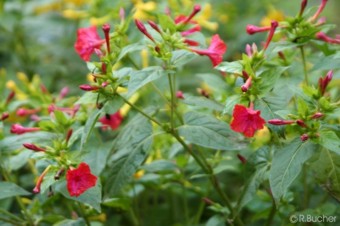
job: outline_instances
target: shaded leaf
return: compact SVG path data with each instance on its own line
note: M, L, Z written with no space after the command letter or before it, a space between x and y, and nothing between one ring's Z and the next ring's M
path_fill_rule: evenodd
M184 103L188 105L201 107L210 109L212 110L221 111L223 110L223 106L219 103L213 100L203 97L191 96L185 95L183 100L181 101Z
M15 184L14 183L1 181L0 184L0 199L2 199L15 196L19 196L30 195L31 193L27 191Z
M272 166L270 170L270 178L269 178L271 190L276 203L278 204L281 197L286 194L287 190L289 187L299 174L301 170L303 165L314 153L316 146L312 143L308 141L302 142L298 137L290 143L282 148L277 150L273 158Z

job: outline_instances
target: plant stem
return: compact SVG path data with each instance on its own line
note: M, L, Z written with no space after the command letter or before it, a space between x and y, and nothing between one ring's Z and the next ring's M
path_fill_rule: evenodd
M303 183L304 192L303 199L303 208L306 209L308 208L309 202L309 187L307 179L307 169L306 165L303 165L302 173Z
M78 203L79 211L80 213L83 218L84 219L87 226L91 226L91 224L89 220L86 215L84 208L82 204L78 202L77 205Z
M32 225L32 226L34 225L33 221L31 217L27 211L26 208L21 200L22 199L18 196L15 196L15 198L22 212L22 213L28 222L28 225ZM6 181L11 182L10 177L8 173L2 165L0 165L0 168L3 176Z
M276 213L276 207L274 199L272 197L272 206L268 219L266 223L266 226L271 226L273 222L274 217Z
M171 113L170 120L171 124L171 128L173 131L174 127L174 109L175 105L174 100L174 95L173 84L172 79L170 73L167 74L170 88L171 98L171 107L170 105Z
M306 60L305 55L304 47L302 46L299 47L300 49L302 59L304 74L304 79L307 86L309 84L308 79L307 64Z
M159 121L145 113L144 111L135 105L130 102L122 96L119 94L116 95L120 96L123 100L123 101L134 109L147 118L155 123L161 127L162 127L162 125Z

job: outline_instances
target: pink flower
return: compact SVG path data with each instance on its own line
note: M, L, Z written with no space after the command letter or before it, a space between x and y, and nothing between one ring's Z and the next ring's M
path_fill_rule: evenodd
M18 135L23 134L29 132L33 132L38 131L41 129L37 127L32 127L30 128L21 126L20 124L13 124L11 127L11 128L10 132L16 134L20 134Z
M95 49L100 49L101 45L106 42L104 41L106 40L101 39L97 31L95 26L90 26L92 27L78 29L77 34L77 38L76 42L74 46L76 51L84 61L89 61L92 53L95 52Z
M227 46L220 38L218 34L215 34L212 38L212 40L210 45L207 50L194 49L190 49L194 52L195 52L200 55L205 55L209 57L214 67L221 63L223 59L223 55L226 51L227 50Z
M303 142L309 139L309 138L308 134L302 134L300 137L301 141Z
M332 79L333 75L333 71L332 70L328 71L328 72L325 78L320 77L319 82L319 90L321 94L321 95L325 95L324 94L328 85Z
M272 39L276 29L278 26L279 25L277 21L273 21L272 20L271 25L268 37L264 46L264 50L266 50L270 43Z
M85 91L94 91L99 89L101 87L96 86L92 86L88 84L82 84L84 85L80 85L79 88Z
M39 109L33 109L19 108L16 112L17 116L22 117L24 117L30 115L35 114L41 110Z
M311 116L311 119L318 119L324 116L324 114L320 112L316 112L315 114Z
M71 169L67 170L66 176L67 186L70 196L75 196L77 197L83 193L90 188L95 186L97 181L97 177L91 173L90 168L86 163L82 162L76 169Z
M326 4L328 0L322 0L321 5L320 3L319 7L317 11L317 12L308 20L312 22L317 19L320 14L323 10L326 5Z
M147 37L152 41L155 42L154 38L153 38L149 32L147 30L143 23L139 20L135 19L135 23L138 29Z
M233 117L232 121L230 125L232 130L242 133L247 137L253 137L255 132L258 130L263 128L265 123L264 119L260 117L260 111L258 110L254 110L252 106L252 105L248 108L242 105L235 105L233 113Z
M176 97L179 99L184 99L184 97L183 92L179 90L179 91L176 92Z
M252 82L251 84L252 79L253 78L249 76L246 81L244 85L241 86L241 90L244 92L247 92L251 86Z
M111 114L107 114L98 120L103 124L103 128L109 127L113 130L117 129L120 125L123 119L123 117L120 113L118 110L116 113L109 115Z
M328 36L326 34L322 32L318 32L316 35L316 38L325 42L332 44L340 44L340 38L335 38L335 39Z

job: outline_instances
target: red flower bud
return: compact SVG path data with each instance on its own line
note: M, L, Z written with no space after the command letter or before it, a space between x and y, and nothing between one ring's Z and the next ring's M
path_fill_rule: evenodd
M37 181L36 185L33 190L33 193L40 193L40 190L41 184L44 178L48 171L49 171L50 167L47 167L44 171L39 177Z
M239 154L237 154L238 159L240 160L242 164L246 164L247 162L246 158L243 156Z
M104 24L102 27L103 32L104 32L107 49L109 55L111 51L110 50L110 39L109 35L110 29L110 25L108 24Z
M273 21L272 20L271 25L268 37L266 42L264 46L264 50L266 50L270 43L272 39L276 29L278 26L279 25L277 21Z
M17 116L24 117L28 115L31 115L36 113L40 111L40 109L33 109L19 108L16 112Z
M69 129L66 136L66 142L67 144L69 140L72 135L73 131L72 129Z
M300 9L299 16L301 17L307 5L308 1L306 0L302 0Z
M9 117L9 113L5 112L4 112L1 117L0 120L3 121Z
M268 123L274 125L286 125L293 124L294 122L294 120L288 120L276 119L275 119L268 120Z
M189 39L185 39L184 42L185 43L189 45L190 46L199 46L199 43L193 40Z
M7 98L5 103L6 105L14 98L15 94L15 92L13 91L11 91Z
M155 42L154 38L149 34L146 28L142 22L140 20L136 19L135 18L135 23L138 29L147 37L152 41Z
M271 28L270 26L260 27L253 25L247 25L246 28L246 32L250 35L252 35L256 33L261 32L269 31Z
M60 100L64 98L69 92L69 88L67 87L63 87L61 91L60 90L59 98Z
M85 85L80 85L79 88L85 91L94 91L99 89L100 88L96 86L92 86L88 84L83 84Z
M312 22L317 19L320 14L323 10L326 5L326 4L328 0L322 0L321 4L320 4L318 9L314 15L308 20L311 22Z
M33 151L40 152L45 152L46 150L46 149L39 147L31 143L24 143L23 146L28 149Z
M316 38L320 40L324 41L331 44L340 44L340 39L338 38L336 38L334 39L328 36L324 33L323 32L319 32L316 34Z
M15 134L19 134L19 135L24 133L31 132L39 131L40 129L41 128L34 127L30 128L24 127L19 124L13 124L11 127L11 128L10 132Z
M195 5L191 14L183 21L181 22L184 24L185 24L189 23L194 16L199 12L201 11L201 6L199 5Z
M241 90L244 92L247 92L249 89L251 85L252 77L248 77L248 79L247 79L245 84L241 86Z
M309 138L308 134L304 134L300 136L301 141L303 141L303 142L309 139Z
M299 127L307 128L307 126L303 120L299 119L297 120L296 121L297 125L301 126Z
M311 118L312 119L318 119L324 116L324 114L320 112L318 112L314 114Z
M184 99L184 96L182 91L177 91L176 93L176 97L179 99Z
M150 20L148 20L148 24L155 30L159 33L161 33L161 31L156 23Z

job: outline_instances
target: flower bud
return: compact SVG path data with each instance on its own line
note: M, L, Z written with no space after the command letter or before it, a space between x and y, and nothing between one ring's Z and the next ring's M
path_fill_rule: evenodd
M83 84L85 85L80 85L79 88L85 91L94 91L99 89L100 88L96 86L92 86L88 84Z
M308 134L304 134L300 136L301 141L303 142L309 139L309 138Z
M24 127L19 124L13 124L11 127L11 128L10 132L16 134L20 135L21 134L22 134L29 132L33 132L41 130L39 129L41 128L34 127L30 128Z
M179 99L184 99L184 96L182 91L177 91L176 93L176 97Z
M297 120L296 121L297 125L301 126L299 127L307 128L307 126L303 120L299 119Z
M275 119L268 120L268 123L274 125L285 125L292 124L296 121L292 120L288 120L276 119Z
M324 116L324 114L320 112L316 112L311 118L312 119L318 119Z
M39 147L31 143L24 143L23 146L28 149L33 151L40 152L45 152L46 150L46 149Z

